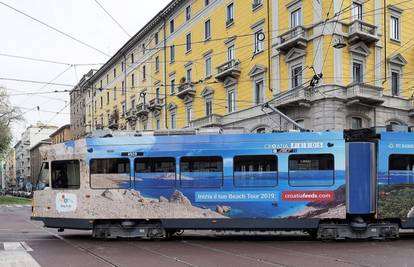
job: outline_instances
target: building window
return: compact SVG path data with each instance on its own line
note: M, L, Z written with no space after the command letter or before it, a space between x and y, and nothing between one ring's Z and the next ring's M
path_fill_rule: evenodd
M176 93L175 92L175 79L171 79L170 82L170 87L171 85L170 92L172 94Z
M154 36L155 45L158 45L159 41L159 37L158 33L155 33Z
M155 72L159 72L159 65L160 67L159 60L159 56L156 56L155 59Z
M158 116L156 119L156 129L159 130L160 128L160 119Z
M399 18L394 16L391 16L390 21L390 37L391 39L396 41L400 41L400 25Z
M146 47L144 43L141 45L142 54L145 55L146 49Z
M101 95L100 100L100 107L102 110L103 106L103 98Z
M400 77L399 72L392 70L391 73L391 90L392 96L399 96L400 94L400 83L399 81Z
M135 99L132 99L131 102L131 110L135 110Z
M131 74L131 86L133 90L134 88L134 74Z
M264 81L262 80L258 80L260 81L256 81L254 85L255 89L255 103L256 105L262 103L263 103L264 99Z
M175 111L171 111L171 117L170 115L171 123L170 121L171 127L171 129L175 129L176 127L176 113Z
M229 3L231 4L227 5L226 12L226 26L229 26L233 24L234 20L234 3Z
M102 90L103 86L102 80L100 80L100 90Z
M160 98L160 89L158 86L155 90L155 97L158 101Z
M358 117L352 117L351 120L351 129L361 129L362 127L362 118Z
M113 97L115 101L116 99L117 93L117 89L115 86L113 89Z
M126 111L126 107L124 102L122 105L122 116L125 116Z
M255 32L254 37L254 54L262 52L264 49L264 35L263 30L258 30L260 31Z
M362 5L361 3L353 2L352 5L351 13L352 15L352 20L361 20L362 22Z
M107 99L106 103L109 104L109 103L110 99L109 101L110 95L109 91L107 91Z
M228 53L228 61L234 60L235 58L235 45L230 45L232 46L229 46L227 51Z
M125 83L126 82L122 81L121 86L121 94L124 95L125 93Z
M358 61L354 61L353 64L353 82L357 84L363 82L363 67L362 62Z
M109 81L109 74L107 74L106 77L106 82L108 85Z
M116 77L116 68L114 68L113 70L114 80Z
M170 34L174 33L175 29L175 27L174 20L170 20L170 24L169 22L170 26Z
M170 47L170 63L173 63L175 60L175 46L173 45L171 46Z
M210 4L210 0L205 0L204 3L205 6L208 6Z
M190 83L192 80L192 68L188 68L186 71L186 82Z
M207 117L212 115L213 111L213 101L211 97L206 97L205 100L205 114Z
M206 21L205 22L204 26L205 34L204 39L207 40L211 38L211 20L210 19Z
M192 51L191 50L192 46L191 39L191 33L188 33L186 36L186 52Z
M123 73L124 69L124 63L125 62L121 61L121 70Z
M298 9L297 9L291 12L291 27L292 29L301 25L301 8L300 8Z
M211 76L212 74L212 68L211 70L212 66L211 67L212 63L212 59L211 56L206 56L205 59L205 76L206 78Z
M147 79L146 78L146 67L145 64L142 68L142 72L143 80Z
M190 105L189 104L186 108L186 126L190 126L190 125L192 118L192 106Z
M293 67L292 66L291 74L292 84L292 88L294 88L298 87L302 85L302 65L297 65Z
M191 6L187 6L186 9L186 19L187 21L191 19Z
M229 90L227 94L227 108L229 113L235 112L236 110L236 100L235 91L233 90Z
M134 55L135 54L131 53L131 64L135 63L134 62Z
M253 0L252 4L252 8L253 10L262 5L262 0Z

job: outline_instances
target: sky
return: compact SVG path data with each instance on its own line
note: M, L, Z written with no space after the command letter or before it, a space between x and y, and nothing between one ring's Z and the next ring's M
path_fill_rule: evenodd
M97 69L110 58L104 54L112 55L130 38L105 12L98 4L102 5L111 16L115 18L131 37L162 9L171 0L154 0L148 1L134 0L11 0L0 0L0 86L7 90L12 105L20 108L24 114L25 121L12 125L12 131L15 143L26 127L39 121L43 123L59 126L70 123L69 93L51 93L55 90L71 90L72 86L66 86L12 81L3 79L16 79L55 83L69 85L75 85L87 71L93 68ZM67 34L103 52L101 53L77 42L3 5L8 5L50 25ZM54 64L9 57L4 55L14 55L23 57L38 58L67 64ZM41 95L33 95L32 92L48 92Z

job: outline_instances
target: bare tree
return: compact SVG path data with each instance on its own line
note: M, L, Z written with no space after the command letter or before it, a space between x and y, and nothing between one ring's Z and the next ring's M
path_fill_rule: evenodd
M2 158L7 152L11 142L12 138L10 127L12 123L24 120L23 119L23 115L20 109L11 105L9 98L5 89L0 87L0 158Z

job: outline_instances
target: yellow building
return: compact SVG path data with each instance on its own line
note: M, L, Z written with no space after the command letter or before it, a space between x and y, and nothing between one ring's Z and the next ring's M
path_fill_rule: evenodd
M262 104L266 102L287 114L299 124L314 130L337 130L345 128L358 128L377 125L398 124L411 125L413 112L410 99L413 86L411 64L414 60L412 36L414 32L408 25L408 18L414 13L414 1L386 0L384 9L384 1L340 0L325 1L311 0L278 1L260 0L173 0L133 37L88 80L92 85L85 90L85 108L87 132L106 128L122 130L197 128L209 126L232 127L242 127L249 131L261 132L273 129L284 129L293 127L270 109L262 111Z
M50 140L52 144L57 144L62 143L68 140L72 140L73 139L73 135L71 130L71 126L70 124L66 124L58 129L49 136Z

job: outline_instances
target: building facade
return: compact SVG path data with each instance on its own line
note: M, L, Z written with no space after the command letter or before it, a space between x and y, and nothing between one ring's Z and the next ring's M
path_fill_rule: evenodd
M18 188L22 188L29 182L31 182L31 171L30 150L33 146L37 144L43 140L48 139L51 134L56 131L58 127L49 125L45 125L41 123L37 123L36 125L31 125L23 132L21 136L21 140L17 142L15 146L16 168L16 179Z
M52 144L55 144L62 143L68 140L72 140L73 139L73 135L71 130L71 126L70 124L66 124L58 129L49 136ZM82 136L80 132L78 132L78 139L80 135L81 136Z
M273 0L173 0L133 37L87 81L91 84L84 91L86 124L91 126L86 133L97 129L130 130L196 128L213 126L228 127L241 127L250 132L292 129L292 125L271 110L262 108L262 104L267 102L280 110L304 127L313 130L336 130L393 124L413 125L414 111L412 104L414 58L411 28L407 23L414 10L414 1L379 0L367 1L356 0L332 1L304 0L281 1Z
M89 80L96 71L92 69L84 75L77 85L71 90L70 95L70 133L66 130L60 134L65 134L73 136L65 140L74 138L77 139L85 135L87 130L91 126L86 124L86 112L85 107L86 92L88 87L90 87ZM62 140L66 138L61 138Z

